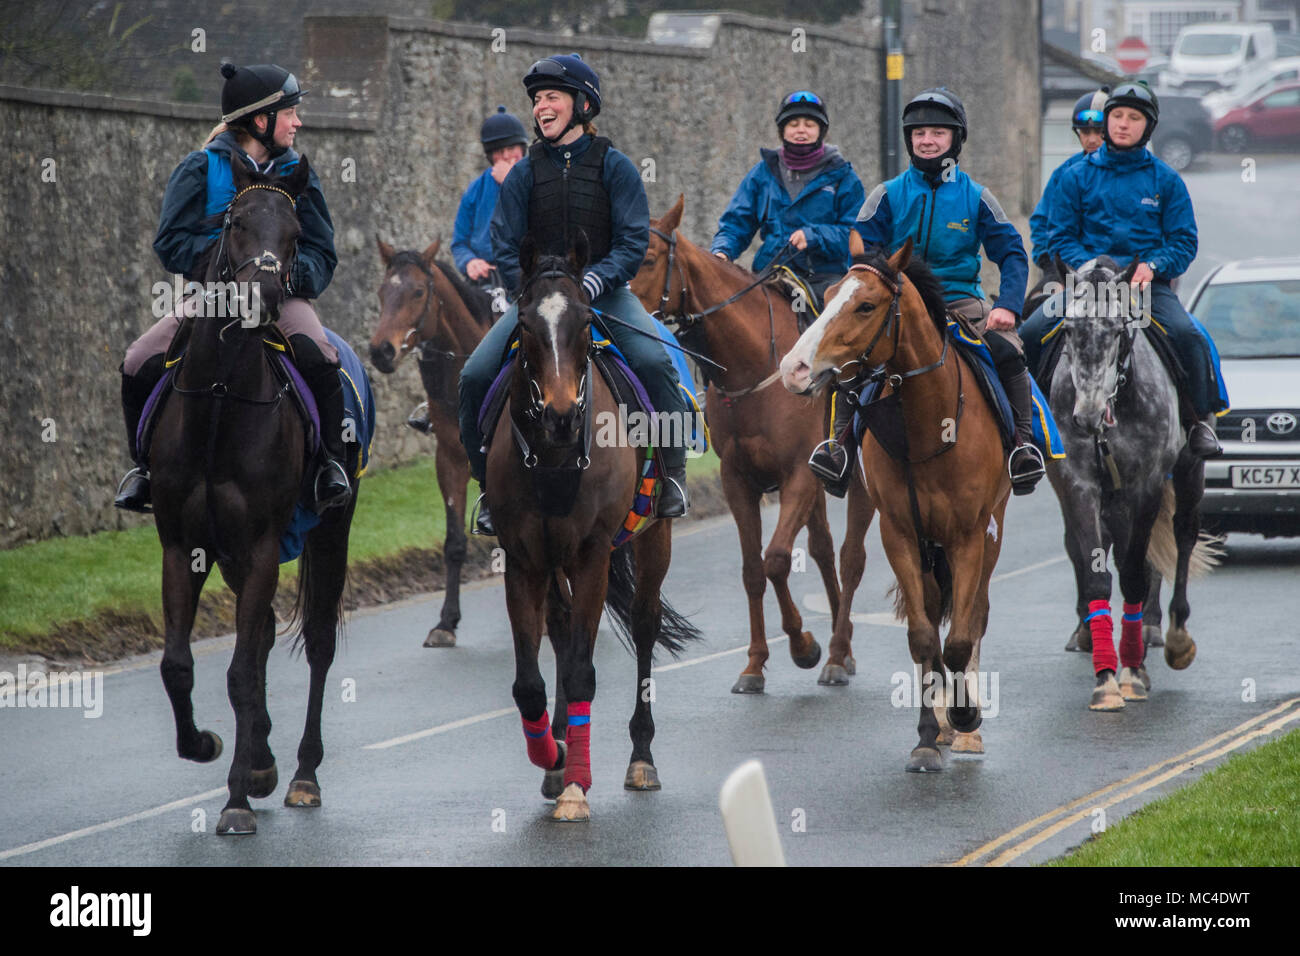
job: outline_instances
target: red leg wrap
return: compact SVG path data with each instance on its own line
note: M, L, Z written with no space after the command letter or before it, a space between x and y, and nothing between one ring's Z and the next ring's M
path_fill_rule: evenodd
M528 757L533 764L545 770L550 770L555 764L558 758L558 748L551 731L548 712L544 710L540 718L536 721L522 720L526 741Z
M1090 601L1088 621L1092 637L1094 672L1099 673L1105 670L1117 671L1118 666L1113 637L1113 623L1111 618L1109 601L1105 600Z
M1142 666L1144 651L1142 614L1144 609L1142 603L1132 604L1125 602L1123 606L1123 614L1119 654L1122 665L1135 669Z
M571 702L568 706L568 726L565 737L566 745L566 761L564 781L566 787L572 783L577 783L585 793L590 789L592 780L590 766L589 742L590 738L590 702Z

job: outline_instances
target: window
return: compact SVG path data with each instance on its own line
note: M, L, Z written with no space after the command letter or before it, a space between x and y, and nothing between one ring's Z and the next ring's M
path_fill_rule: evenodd
M1270 95L1263 100L1263 109L1273 109L1300 106L1300 86L1290 89L1279 91Z

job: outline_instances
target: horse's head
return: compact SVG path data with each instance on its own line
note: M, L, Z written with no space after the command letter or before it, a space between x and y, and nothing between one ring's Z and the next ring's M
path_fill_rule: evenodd
M382 373L392 373L400 357L423 341L433 337L443 317L443 300L437 289L438 272L434 260L440 247L440 239L435 239L422 253L411 250L398 251L376 236L379 253L386 271L378 293L380 305L380 320L370 343L371 363Z
M1089 433L1099 434L1103 424L1114 424L1111 402L1119 388L1120 367L1125 353L1132 346L1132 331L1129 321L1132 314L1130 280L1138 264L1136 259L1122 270L1110 257L1101 257L1084 264L1078 271L1066 273L1064 315L1060 333L1065 336L1062 355L1063 362L1069 369L1075 396L1073 419L1076 426Z
M900 300L907 291L902 272L911 260L912 244L910 237L901 249L888 259L879 254L866 255L857 232L850 233L854 262L849 272L825 292L826 305L817 321L805 331L793 348L783 359L780 365L783 383L790 391L802 394L815 393L851 366L854 374L890 358L890 349L896 347L900 312Z
M296 245L301 229L296 208L296 200L307 188L311 175L307 158L304 154L286 176L269 176L248 168L247 164L233 157L231 164L235 195L225 215L217 254L212 265L217 281L237 283L241 295L255 285L260 299L263 324L278 317L296 254Z
M665 316L680 315L684 310L684 290L681 270L676 265L676 241L675 232L680 226L685 197L680 194L678 199L663 217L650 222L651 231L645 259L628 286L647 311Z
M591 344L589 299L581 281L589 254L588 238L579 230L576 243L566 257L539 255L531 236L524 239L520 251L522 282L518 303L520 372L527 382L528 394L521 397L533 418L541 423L552 445L573 445L580 439L589 366L588 357Z

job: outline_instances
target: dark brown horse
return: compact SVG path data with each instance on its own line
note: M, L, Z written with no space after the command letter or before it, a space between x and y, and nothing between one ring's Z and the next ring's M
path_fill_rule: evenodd
M657 521L611 554L611 542L626 520L638 488L644 451L623 441L592 441L593 431L618 418L614 397L592 361L591 313L581 279L588 254L583 234L568 259L537 255L530 239L525 239L520 252L519 347L506 406L492 440L487 461L488 502L506 558L506 600L515 642L516 674L512 692L522 717L529 759L546 771L542 793L557 798L555 820L589 819L591 703L595 694L594 646L603 606L609 606L615 627L625 639L629 630L637 661L635 710L629 727L634 748L623 786L637 791L661 788L649 746L654 734L652 654L657 643L675 652L699 634L659 597L671 556L671 521ZM555 721L547 721L547 697L537 658L543 628L552 640L557 662Z
M1003 462L1000 429L987 403L978 397L973 371L948 343L941 286L921 261L911 262L911 239L892 258L856 256L850 273L827 291L825 310L782 361L783 382L791 391L816 393L847 370L883 369L885 403L896 403L901 416L902 454L897 459L869 432L860 448L872 498L879 512L882 542L897 580L895 611L907 620L909 647L920 678L914 692L920 699L919 742L906 766L913 771L942 770L939 716L945 696L947 719L958 734L973 734L981 723L978 678L980 643L987 625L989 582L1000 551L1010 484ZM953 749L981 750L982 743L962 736ZM947 619L952 623L940 654L939 626Z
M421 253L413 250L396 251L376 236L380 256L386 271L379 290L380 320L370 342L371 363L382 373L392 373L405 353L419 350L418 366L427 398L428 418L436 443L435 468L446 516L444 560L446 570L444 601L438 624L426 636L424 647L454 647L460 616L459 591L461 571L467 552L466 513L469 463L460 438L457 415L458 378L465 361L492 322L491 297L466 283L451 266L435 260L441 242L436 240Z
M661 219L653 220L647 257L630 286L646 308L677 324L678 337L727 369L711 375L706 404L708 425L721 463L721 482L740 537L743 582L749 601L750 644L747 664L731 691L735 693L763 693L768 652L763 606L766 581L772 581L796 666L814 668L821 658L821 647L804 626L788 585L794 541L801 528L808 528L808 551L820 570L836 630L819 683L845 684L855 668L850 646L851 624L847 608L841 616L840 587L836 580L834 550L822 487L806 462L827 431L826 399L794 395L778 387L778 361L800 336L795 314L786 298L743 268L721 260L687 240L679 230L684 201L682 196ZM864 489L856 488L850 500L851 522L862 527L855 548L862 553L856 572L860 578L866 557L860 542L872 515ZM768 491L778 491L781 510L766 552L762 550L761 496Z
M279 778L269 743L270 721L266 706L265 668L276 633L272 602L278 584L280 539L296 508L308 463L304 423L273 374L264 345L265 327L224 316L194 318L187 353L155 428L150 453L155 519L163 551L162 585L166 643L160 671L174 711L179 756L199 762L213 761L223 747L216 733L196 729L192 708L193 668L190 634L201 589L214 562L236 597L236 643L226 682L235 714L235 751L229 774L229 798L216 830L218 834L252 834L258 825L248 799L271 796ZM257 283L264 317L276 317L300 230L293 202L309 182L306 156L288 177L269 179L232 162L236 193L205 273L208 281ZM345 507L330 510L307 536L299 568L297 613L311 673L306 725L298 752L299 764L284 802L288 807L320 806L320 791L316 775L323 753L320 724L325 678L334 655L346 570L348 537L356 494Z

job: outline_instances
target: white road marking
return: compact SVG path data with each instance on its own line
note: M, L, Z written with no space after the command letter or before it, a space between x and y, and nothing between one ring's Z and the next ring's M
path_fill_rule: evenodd
M366 745L361 749L372 750L386 749L416 740L447 732L496 718L518 713L517 708L512 706L464 718L373 744Z

